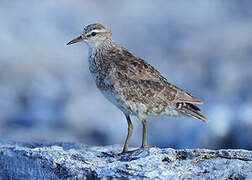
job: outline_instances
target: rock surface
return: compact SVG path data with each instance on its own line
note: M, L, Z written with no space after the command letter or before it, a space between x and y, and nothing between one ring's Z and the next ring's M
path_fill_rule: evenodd
M218 150L196 149L184 149L178 150L167 148L168 149L149 148L141 153L133 155L130 159L127 155L112 155L121 151L122 147L118 145L102 147L92 147L80 144L68 143L26 143L5 141L0 140L0 179L23 179L27 180L32 179L90 179L130 178L139 179L145 178L170 179L252 179L252 152L245 150Z

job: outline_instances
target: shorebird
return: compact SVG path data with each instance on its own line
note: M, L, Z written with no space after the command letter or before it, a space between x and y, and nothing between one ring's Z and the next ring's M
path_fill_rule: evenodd
M106 98L123 112L127 120L128 126L128 134L123 148L122 153L134 152L145 149L149 147L147 143L147 118L151 115L162 115L175 116L182 114L190 116L203 121L207 121L207 118L202 115L199 108L194 104L202 104L201 100L193 96L187 92L179 88L172 84L164 77L151 65L128 50L116 44L113 40L111 30L104 25L96 23L85 27L81 35L67 43L68 45L83 41L88 45L89 49L88 57L89 69L93 77L98 88ZM143 127L142 136L142 143L141 147L133 151L128 151L128 146L133 130L133 125L130 118L131 115L136 116L141 122Z

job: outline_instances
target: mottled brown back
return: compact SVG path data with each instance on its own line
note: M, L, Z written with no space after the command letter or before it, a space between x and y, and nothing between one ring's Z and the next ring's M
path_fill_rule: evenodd
M110 52L98 51L96 55L96 60L99 65L100 62L103 66L99 66L104 74L103 78L107 77L112 82L120 82L112 84L112 85L117 94L121 95L126 98L127 101L134 101L142 103L148 105L148 112L154 112L158 114L162 112L167 108L172 108L177 109L177 103L181 103L183 102L188 103L201 104L202 102L198 99L192 96L188 93L177 87L173 85L165 78L152 66L140 58L139 58L124 48L119 47L108 50ZM100 55L103 58L99 58Z

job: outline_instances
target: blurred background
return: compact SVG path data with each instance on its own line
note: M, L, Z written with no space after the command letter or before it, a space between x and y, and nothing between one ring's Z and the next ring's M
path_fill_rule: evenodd
M161 147L184 148L239 148L252 149L252 1L248 0L240 1L231 0L225 1L214 0L178 1L136 1L132 0L122 1L111 0L105 1L61 0L53 1L49 0L39 1L26 0L20 1L0 0L0 138L24 141L58 141L77 142L95 145L123 144L127 133L127 123L123 113L107 101L97 89L88 69L87 53L88 49L84 43L66 46L66 43L79 35L87 24L98 22L105 24L111 28L115 42L127 48L156 67L168 80L202 100L204 104L200 106L204 115L210 120L206 123L187 117L153 117L149 119L148 139L150 144ZM131 146L140 146L142 130L141 123L133 117L134 129Z

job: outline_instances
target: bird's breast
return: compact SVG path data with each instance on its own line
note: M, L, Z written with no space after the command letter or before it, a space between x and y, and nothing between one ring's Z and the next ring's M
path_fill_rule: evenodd
M100 64L96 62L94 58L90 57L89 58L89 69L92 76L97 86L100 90L105 90L109 88L111 88L111 84L107 79L106 81L107 76L106 72L105 72L101 69L103 68L98 65Z

